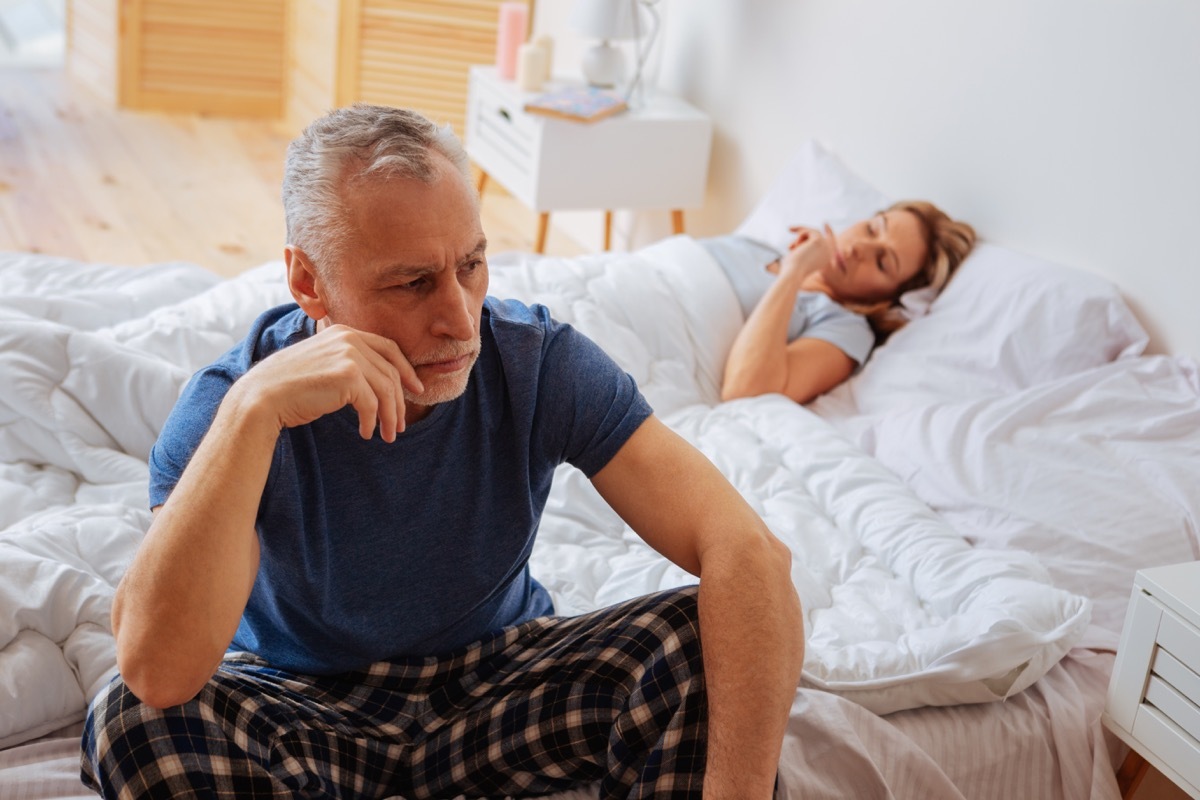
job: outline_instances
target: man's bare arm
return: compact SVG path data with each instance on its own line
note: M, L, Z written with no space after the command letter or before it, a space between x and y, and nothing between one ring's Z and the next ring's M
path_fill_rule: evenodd
M643 424L592 481L600 493L638 534L667 558L700 577L699 605L701 638L709 707L708 755L703 797L747 800L771 798L787 717L800 677L804 653L803 624L798 597L790 577L790 551L769 532L764 523L706 457L652 416Z
M359 413L361 436L371 438L378 424L382 438L392 442L404 425L405 408L401 381L415 391L422 389L411 367L390 340L335 326L304 342L275 353L250 370L230 388L204 438L165 504L156 510L153 523L116 592L112 616L119 669L127 685L144 703L161 708L189 701L211 677L233 637L253 586L260 561L255 521L279 433L285 427L301 425L351 404Z
M230 393L166 505L156 508L153 523L117 590L112 615L119 670L130 689L148 705L163 708L185 702L195 695L211 676L234 635L258 570L259 548L254 522L278 433L239 397Z

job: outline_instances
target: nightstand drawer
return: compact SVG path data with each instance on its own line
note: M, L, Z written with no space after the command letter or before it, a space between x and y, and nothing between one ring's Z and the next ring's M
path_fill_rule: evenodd
M1195 740L1200 740L1200 708L1165 680L1157 675L1152 675L1148 682L1144 702L1153 706Z
M1200 786L1200 758L1198 752L1199 743L1158 709L1151 706L1143 706L1137 717L1131 733L1138 745L1137 749L1145 754L1157 768L1177 783L1176 776L1187 782L1182 788L1195 798L1196 787Z
M1169 610L1163 614L1156 640L1158 645L1184 664L1200 665L1200 632L1180 619ZM1192 695L1193 702L1200 703L1200 695Z
M486 82L471 81L467 123L468 133L467 140L469 153L476 162L483 165L518 197L525 198L531 194L541 131L540 122L527 115L519 105L519 96L497 90Z

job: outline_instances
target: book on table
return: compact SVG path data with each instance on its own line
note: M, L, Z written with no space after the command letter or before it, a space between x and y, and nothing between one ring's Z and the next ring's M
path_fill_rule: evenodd
M624 111L627 107L625 100L615 92L587 86L573 86L550 91L533 98L525 103L524 110L530 113L582 122L593 122Z

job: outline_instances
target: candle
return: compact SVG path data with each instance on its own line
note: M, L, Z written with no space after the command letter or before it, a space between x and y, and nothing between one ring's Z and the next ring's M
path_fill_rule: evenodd
M537 43L526 43L519 46L516 73L516 82L523 91L539 91L548 76L548 69L545 49Z
M554 41L552 37L544 33L535 40L535 44L542 48L545 54L545 64L546 68L545 79L549 80L553 73L554 69Z
M527 5L523 2L502 2L499 7L499 19L497 35L497 48L496 63L499 76L505 80L513 80L516 74L518 49L526 38L527 22Z

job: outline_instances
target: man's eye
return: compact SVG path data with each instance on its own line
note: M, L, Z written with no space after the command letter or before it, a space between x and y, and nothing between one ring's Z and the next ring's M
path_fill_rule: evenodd
M409 291L413 291L421 288L425 284L426 280L425 278L418 278L411 281L399 284L395 288Z

